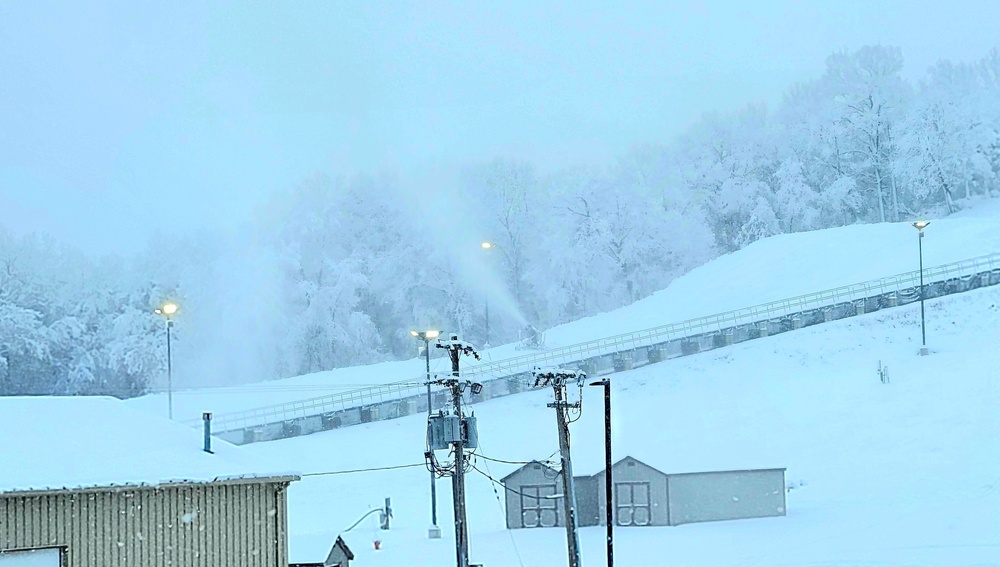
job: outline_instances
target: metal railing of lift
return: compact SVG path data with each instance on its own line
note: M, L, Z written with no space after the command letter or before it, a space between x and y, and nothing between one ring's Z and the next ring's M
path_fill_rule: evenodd
M526 372L536 365L564 364L714 332L727 328L751 324L894 292L919 287L920 272L914 271L711 315L552 349L469 366L461 373L468 379L501 378ZM307 417L394 400L422 393L424 376L409 380L365 387L348 391L219 415L215 419L216 428L220 432ZM1000 254L992 254L923 269L925 286L1000 268ZM198 425L201 421L193 420L189 424Z

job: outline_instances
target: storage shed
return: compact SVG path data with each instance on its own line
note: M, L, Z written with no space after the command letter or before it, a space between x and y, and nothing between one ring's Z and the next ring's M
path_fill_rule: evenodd
M201 433L165 419L128 409L122 402L111 398L7 398L0 398L0 426L6 458L0 460L0 564L4 567L105 567L111 565L141 565L145 567L217 567L224 564L251 567L287 567L287 492L289 483L299 478L293 475L263 474L234 447L217 442L212 455L203 451Z
M505 487L506 507L506 520L508 529L546 527L564 527L566 523L562 498L562 481L559 471L539 462L534 461L521 467L500 480ZM599 525L596 480L595 476L573 476L577 495L577 525L581 527Z
M627 456L612 465L614 520L618 526L672 526L697 522L782 516L786 514L784 469L780 468L668 474L631 456ZM562 509L562 486L558 471L541 463L533 462L518 469L501 480L505 486L507 523L508 529L565 526ZM592 476L575 477L578 526L604 525L606 518L606 493L605 474L603 470Z
M612 471L614 515L616 526L662 526L669 525L667 485L667 474L632 457L627 456L612 465ZM603 470L595 475L600 522L604 525L606 517L606 491L605 474Z
M784 516L786 511L784 468L705 472L668 475L669 513L669 526L698 522Z
M523 466L501 479L501 483L505 486L506 508L506 521L508 529L565 526L560 495L562 493L560 476L558 471L544 464L534 461Z
M295 535L290 538L289 567L349 567L354 559L354 555L342 536L333 537L327 534L310 534L306 535Z

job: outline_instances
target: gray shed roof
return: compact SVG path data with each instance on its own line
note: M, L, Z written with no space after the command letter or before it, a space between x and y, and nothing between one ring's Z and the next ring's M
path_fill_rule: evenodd
M543 467L556 474L558 474L557 470L539 461L535 461L533 460L523 465L507 475L500 479L500 483L505 483L508 479L518 474L529 467L536 465Z

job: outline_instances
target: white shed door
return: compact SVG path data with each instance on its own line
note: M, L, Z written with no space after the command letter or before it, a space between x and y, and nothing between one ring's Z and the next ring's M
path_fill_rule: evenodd
M59 549L41 549L39 550L17 551L11 551L0 553L0 567L60 567L61 563L61 557Z

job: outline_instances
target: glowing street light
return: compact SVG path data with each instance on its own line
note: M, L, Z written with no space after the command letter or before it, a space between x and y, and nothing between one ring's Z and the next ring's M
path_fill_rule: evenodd
M484 348L489 348L490 342L489 303L488 291L485 296L485 337ZM496 245L488 241L483 241L480 246L483 250L488 252L496 248Z
M430 369L429 342L440 335L440 331L431 329L423 331L410 330L410 333L413 337L424 342L425 357L426 365L426 376L428 415L430 417L432 410L431 383ZM431 474L431 506L432 524L428 534L430 539L437 539L441 537L441 531L437 524L436 494L435 473L432 469Z
M167 352L168 374L168 417L173 420L172 387L172 367L171 344L171 329L173 325L172 317L178 312L178 306L172 302L167 302L161 307L154 310L156 314L165 316L166 322L166 338Z
M929 353L926 342L925 307L924 308L925 294L922 252L922 242L924 235L924 230L931 222L921 220L912 223L912 226L918 230L918 245L919 255L920 277L920 294L921 316L922 346L919 352L921 356Z

